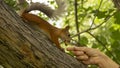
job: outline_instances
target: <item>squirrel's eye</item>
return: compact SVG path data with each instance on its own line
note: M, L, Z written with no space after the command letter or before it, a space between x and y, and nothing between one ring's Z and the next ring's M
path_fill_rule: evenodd
M70 34L67 35L70 37Z

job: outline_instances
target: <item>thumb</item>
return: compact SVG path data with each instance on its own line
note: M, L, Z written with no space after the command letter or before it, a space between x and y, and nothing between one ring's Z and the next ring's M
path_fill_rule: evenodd
M96 64L95 60L91 59L83 61L81 61L85 64Z
M82 61L83 63L89 65L87 64L91 64L91 62L87 60L88 61Z

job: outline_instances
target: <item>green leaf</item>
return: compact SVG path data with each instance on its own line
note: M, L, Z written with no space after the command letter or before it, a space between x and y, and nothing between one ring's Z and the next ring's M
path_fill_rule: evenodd
M115 20L116 18L115 23L120 25L120 11L118 12L114 15Z
M116 29L118 30L112 31L111 36L111 38L116 39L114 40L119 40L120 42L120 30Z
M95 37L102 43L105 44L107 44L107 42L106 37L105 37L101 35Z
M83 36L81 36L80 40L80 44L83 45L84 45L88 44L88 40L87 37Z
M107 11L105 11L93 10L92 12L95 14L93 15L98 17L98 19L100 19L106 17L106 15Z
M113 44L111 45L112 49L117 50L119 50L120 52L120 41L119 40L115 40Z

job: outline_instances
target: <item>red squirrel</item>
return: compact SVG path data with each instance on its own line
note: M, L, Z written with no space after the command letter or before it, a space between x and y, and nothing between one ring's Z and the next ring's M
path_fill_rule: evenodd
M70 39L69 26L67 26L64 28L58 28L52 25L43 19L36 15L29 13L29 12L33 10L37 10L41 11L47 15L49 17L53 17L51 18L57 17L57 13L59 16L59 12L61 13L63 13L61 12L65 10L60 11L62 10L60 9L65 9L62 7L66 7L65 6L63 1L65 0L61 1L63 0L59 0L59 3L58 1L58 0L55 1L60 4L58 5L58 9L56 10L51 9L51 8L46 5L39 3L35 3L33 4L24 11L22 12L21 17L34 25L40 26L38 27L43 30L47 35L53 43L55 43L58 48L61 49L63 49L61 47L58 39L61 38L65 43L70 42Z

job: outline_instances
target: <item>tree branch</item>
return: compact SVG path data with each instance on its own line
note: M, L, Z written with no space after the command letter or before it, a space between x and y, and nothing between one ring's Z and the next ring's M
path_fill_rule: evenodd
M89 32L86 33L90 34L94 39L95 37L95 40L103 46L111 56L115 59L118 64L119 64L118 60L114 54L113 56L113 53L105 46L107 45L103 43L97 38L92 34Z
M81 32L79 32L78 24L77 11L77 3L76 2L78 1L75 0L75 9L76 15L75 13L76 24L77 34L71 37L79 36L78 37L78 39L80 34L93 29L92 28L92 27L97 16L96 16L93 18L91 26L86 30ZM98 10L99 10L103 1L104 0L101 0L100 5L99 4ZM97 10L95 14L95 15L98 14ZM79 40L80 40L80 39L79 38Z
M102 23L98 25L92 28L92 27L89 28L79 33L72 36L71 38L72 38L80 34L93 30L101 26L106 22L113 16L118 12L114 12L113 14L106 16L106 17L103 22L100 22Z
M75 13L75 17L76 29L77 33L81 32L79 30L79 25L80 23L78 21L78 15L76 14L78 14L77 10L78 12L77 8L78 4L77 5L77 0L74 1L74 5L75 11L74 9ZM78 41L80 41L80 35L76 35L78 36Z
M3 66L5 68L78 68L76 67L83 68L88 68L85 65L78 61L74 58L65 53L60 50L55 46L54 45L43 32L39 29L38 30L34 29L35 28L31 26L22 21L22 19L12 10L2 1L3 2L0 2L0 36L0 66Z
M114 4L117 8L118 9L120 10L120 0L113 0Z

